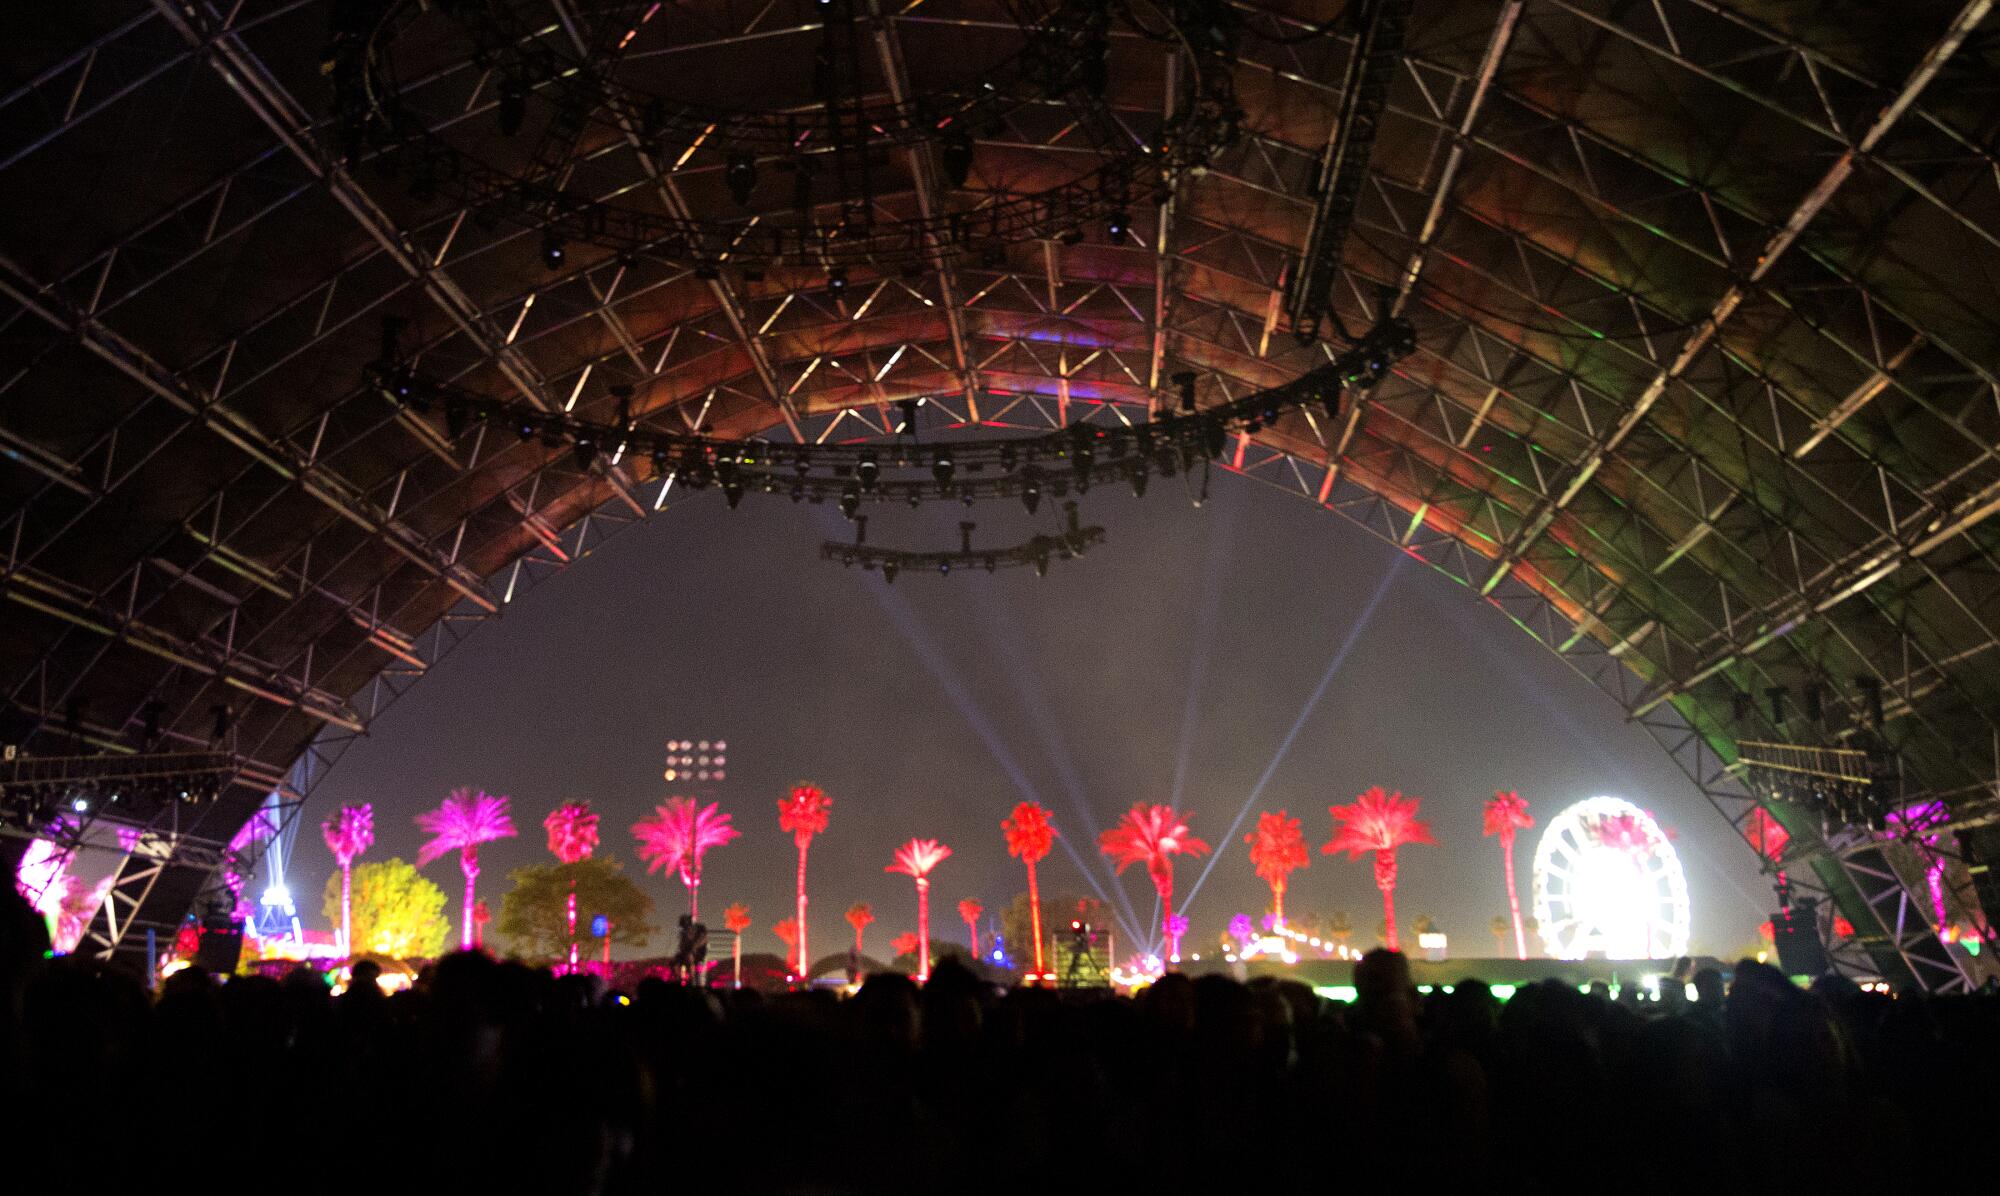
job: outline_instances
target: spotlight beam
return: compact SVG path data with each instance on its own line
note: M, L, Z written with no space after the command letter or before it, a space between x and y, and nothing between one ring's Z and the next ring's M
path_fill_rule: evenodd
M1234 543L1234 508L1226 506L1222 524L1211 529L1201 601L1196 614L1194 653L1190 662L1170 805L1181 810L1186 778L1193 752L1193 745L1219 608L1223 577L1227 569L1230 550Z
M982 590L980 598L991 623L995 655L1020 704L1028 714L1047 757L1069 801L1070 808L1088 832L1088 842L1094 845L1102 828L1093 815L1086 793L1066 744L1038 686L1020 662L1020 654L1009 649L1020 640L1019 625L1005 601ZM1104 869L1110 887L1132 928L1139 926L1137 912L1107 859L1097 856L1098 866ZM1095 887L1095 875L1065 836L1059 836L1078 866L1089 874ZM1099 897L1109 903L1113 898L1098 886Z
M1237 833L1245 818L1287 756L1296 738L1314 711L1354 645L1372 622L1372 618L1390 587L1397 579L1407 558L1399 554L1390 566L1368 602L1334 654L1322 676L1256 783L1246 797L1225 835L1219 840L1197 880L1181 903L1182 912L1188 908L1219 861L1237 841Z
M867 589L905 643L924 666L1024 799L1046 804L1042 796L934 639L925 631L908 601L877 576ZM1057 839L1078 867L1079 872L1104 903L1116 913L1112 899L1065 835ZM1137 939L1136 919L1127 920L1120 915L1120 927Z

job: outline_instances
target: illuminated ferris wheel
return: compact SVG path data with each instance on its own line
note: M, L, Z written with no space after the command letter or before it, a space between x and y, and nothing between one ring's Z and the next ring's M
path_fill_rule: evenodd
M1671 958L1687 954L1691 914L1685 874L1674 848L1650 813L1620 798L1600 796L1577 802L1559 812L1546 828L1538 844L1532 870L1533 910L1547 955L1561 959L1606 958L1613 959Z

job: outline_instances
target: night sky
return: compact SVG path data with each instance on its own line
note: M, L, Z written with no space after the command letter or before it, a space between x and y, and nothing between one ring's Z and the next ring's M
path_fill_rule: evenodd
M521 837L486 849L480 892L497 909L509 868L549 860L539 820L560 800L587 799L603 817L603 846L644 879L662 927L685 902L677 878L643 875L627 827L672 791L661 776L668 739L726 739L730 777L713 791L744 836L706 857L704 913L741 900L756 919L745 949L781 951L770 926L789 914L796 855L774 806L794 780L811 778L834 798L831 824L811 850L813 954L847 941L842 911L857 899L874 904L871 950L916 924L914 886L883 868L908 837L939 837L957 853L934 873L934 937L963 939L955 904L973 895L994 915L1026 882L998 826L1019 799L1041 799L1101 887L1115 887L1094 835L1135 801L1176 801L1219 854L1176 867L1197 950L1236 912L1261 912L1269 898L1242 845L1258 810L1285 808L1303 820L1313 863L1291 879L1291 913L1347 911L1363 943L1381 916L1368 862L1318 854L1334 827L1326 809L1374 783L1418 796L1442 846L1401 851L1400 923L1431 913L1462 955L1492 954L1489 919L1506 911L1497 844L1481 836L1480 804L1497 788L1518 788L1542 823L1568 802L1601 792L1631 798L1675 830L1693 898L1695 950L1723 954L1752 944L1770 894L1751 856L1645 731L1627 725L1611 701L1462 588L1307 501L1224 475L1201 510L1160 478L1145 499L1101 487L1084 499L1084 521L1107 527L1109 542L1037 579L1032 571L881 577L817 559L818 542L851 534L834 510L752 494L732 513L714 491L686 498L520 598L385 713L312 795L291 856L292 886L311 925L331 862L316 827L337 802L373 801L379 841L365 859L412 858L421 838L410 819L459 784L511 795ZM1031 530L1018 506L872 510L871 542L918 549L956 545L959 518L987 521L975 545L1013 543ZM1060 845L1043 866L1044 894L1089 890L1072 857ZM1157 928L1145 872L1133 867L1121 884L1139 920ZM451 857L429 867L457 917L458 868ZM1525 912L1535 830L1517 850Z

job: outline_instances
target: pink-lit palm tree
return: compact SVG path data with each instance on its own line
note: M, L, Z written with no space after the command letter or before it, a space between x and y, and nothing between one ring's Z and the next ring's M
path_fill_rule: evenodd
M1427 824L1416 818L1421 799L1405 799L1400 793L1388 794L1378 785L1361 794L1353 804L1328 808L1337 825L1334 837L1320 849L1329 856L1346 850L1350 859L1358 859L1363 852L1374 852L1374 880L1382 894L1385 922L1385 945L1391 950L1399 950L1393 896L1397 875L1397 848L1407 844L1437 844Z
M419 828L433 837L419 848L417 863L420 868L451 851L458 850L465 883L463 911L462 948L471 949L475 941L476 880L479 874L478 850L481 844L516 835L509 808L511 799L461 787L452 791L438 809L415 816Z
M871 904L864 902L859 902L850 907L845 914L845 918L855 932L855 945L854 949L857 960L864 953L863 940L865 928L874 920Z
M353 862L372 845L374 838L372 807L369 803L356 803L342 806L322 824L323 836L341 871L341 913L340 948L343 955L351 952L351 889Z
M938 840L914 838L897 849L892 864L885 867L885 871L903 873L914 878L919 902L919 957L918 980L922 981L928 978L929 943L928 912L929 873L953 852Z
M1250 849L1249 857L1255 871L1272 888L1273 914L1278 924L1285 922L1284 900L1289 872L1309 867L1309 856L1302 831L1301 821L1282 809L1275 813L1261 812L1256 832L1244 838Z
M1173 858L1179 854L1204 855L1211 849L1207 843L1193 836L1182 814L1165 805L1138 803L1123 815L1117 825L1099 834L1100 850L1116 862L1116 872L1121 875L1130 864L1144 864L1162 903L1169 961L1179 957L1179 935L1174 933L1173 882Z
M799 853L796 888L796 922L799 937L798 944L802 962L807 950L807 858L812 838L827 828L832 803L829 797L815 785L803 782L794 786L787 798L778 802L781 830L792 834Z
M585 802L575 801L560 804L543 820L549 849L566 868L589 858L599 842L598 817ZM569 944L568 964L573 973L578 965L578 947L576 939L577 904L575 878L572 872L566 909Z
M964 898L958 904L959 917L968 925L970 947L974 960L978 959L980 953L977 922L984 910L980 902L972 898Z
M1525 936L1518 897L1514 856L1516 832L1534 827L1534 819L1527 811L1528 803L1515 791L1496 791L1493 798L1484 803L1483 810L1485 836L1498 836L1503 852L1503 870L1518 959L1526 960Z
M638 845L638 853L648 864L648 871L677 870L690 895L690 916L698 919L698 896L703 858L707 850L727 843L741 834L731 826L731 816L720 812L716 803L703 807L694 799L676 796L657 806L654 814L642 819L631 828Z
M1010 817L1002 822L1009 853L1022 860L1026 866L1028 877L1032 933L1034 938L1033 956L1035 974L1040 977L1045 971L1043 959L1043 937L1036 864L1050 853L1057 834L1047 809L1034 802L1022 802L1015 807Z

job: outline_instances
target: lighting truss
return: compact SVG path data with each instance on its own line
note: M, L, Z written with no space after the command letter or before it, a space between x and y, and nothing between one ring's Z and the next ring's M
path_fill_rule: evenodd
M1021 49L984 74L935 92L881 102L844 92L839 66L867 21L853 0L824 2L820 104L804 111L730 112L634 88L612 77L623 55L653 14L644 4L610 4L591 31L609 44L587 45L553 36L541 3L429 5L403 0L380 0L351 10L336 33L331 72L343 151L351 166L378 155L422 203L440 197L542 231L549 268L560 268L568 241L716 269L722 262L840 268L865 263L927 267L940 258L981 256L1023 241L1080 237L1083 227L1122 218L1136 200L1171 192L1182 172L1206 168L1241 132L1229 38L1212 36L1230 23L1225 7L1195 4L1157 6L1162 28L1136 26L1150 40L1195 49L1192 93L1153 139L1131 137L1105 104L1104 79L1111 8L1098 3L1045 3L1039 18L1023 13ZM1060 108L1094 143L1097 167L1036 193L988 196L976 207L885 220L878 211L874 161L882 149L933 142L969 162L971 137L1030 105ZM444 12L473 57L499 77L497 113L503 140L531 143L527 168L496 165L489 147L447 132L410 107L394 49L405 37L433 55L440 31L432 12ZM567 184L596 147L633 137L663 161L684 163L698 153L724 163L728 185L745 210L740 217L698 216L580 195ZM792 179L792 213L750 212L761 163ZM831 179L838 196L815 193L813 178Z
M1286 384L1200 409L1187 408L1126 430L1079 421L1037 436L919 442L912 412L890 443L790 444L641 429L630 419L623 395L618 418L602 423L530 404L485 396L422 373L408 363L385 359L372 367L374 383L387 400L421 417L443 416L445 435L454 441L477 426L501 426L524 440L571 449L580 470L600 457L627 451L649 458L655 478L673 478L695 489L718 485L733 504L748 490L818 501L835 494L850 518L862 501L974 501L1019 496L1032 510L1042 494L1084 493L1094 484L1123 480L1142 493L1153 470L1169 475L1222 454L1232 437L1253 436L1292 409L1315 409L1331 420L1347 390L1366 391L1416 348L1414 329L1401 317L1385 316L1352 348Z
M871 546L866 543L866 516L855 518L857 533L853 543L823 542L819 558L849 566L859 565L865 572L880 569L885 581L892 584L900 572L933 571L944 577L956 570L983 570L991 574L1001 568L1031 567L1042 577L1052 560L1071 560L1083 556L1089 546L1104 542L1106 530L1099 526L1081 526L1076 502L1064 503L1064 529L1058 534L1038 534L1016 545L993 549L975 549L970 541L976 524L960 522L961 542L957 551L916 551Z

